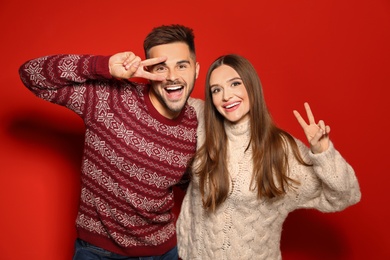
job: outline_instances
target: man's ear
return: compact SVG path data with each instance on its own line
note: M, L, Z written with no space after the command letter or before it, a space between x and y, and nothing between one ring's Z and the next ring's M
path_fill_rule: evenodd
M200 70L200 66L199 62L196 62L196 80L198 78Z

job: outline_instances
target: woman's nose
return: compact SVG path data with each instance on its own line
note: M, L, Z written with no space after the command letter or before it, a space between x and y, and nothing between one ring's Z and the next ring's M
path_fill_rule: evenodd
M226 101L232 98L233 95L232 92L227 89L224 89L223 94L223 100Z

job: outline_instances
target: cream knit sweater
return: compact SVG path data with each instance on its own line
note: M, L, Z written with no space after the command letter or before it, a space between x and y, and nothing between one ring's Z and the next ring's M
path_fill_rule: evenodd
M306 167L299 164L291 154L289 158L290 169L289 173L291 177L299 181L300 185L294 190L290 190L283 198L268 200L258 200L254 191L249 188L252 174L251 151L244 152L249 140L249 121L236 125L225 123L226 130L228 137L229 152L228 157L231 183L230 193L226 201L213 213L205 212L202 205L198 179L195 175L185 195L177 225L179 255L183 260L196 259L204 260L241 259L269 259L273 260L281 259L280 246L280 241L283 222L289 213L300 208L313 208L323 212L331 212L340 211L358 202L361 197L359 186L353 169L334 148L332 143L327 151L320 154L312 154L309 148L297 139L297 142L304 160L313 164L313 167ZM201 122L198 132L198 146L204 141L203 122Z

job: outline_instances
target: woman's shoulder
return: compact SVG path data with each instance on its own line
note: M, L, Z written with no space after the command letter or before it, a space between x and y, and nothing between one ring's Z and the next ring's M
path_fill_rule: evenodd
M188 104L194 108L197 113L197 116L198 118L203 115L204 107L204 101L200 99L196 98L189 97L188 102Z

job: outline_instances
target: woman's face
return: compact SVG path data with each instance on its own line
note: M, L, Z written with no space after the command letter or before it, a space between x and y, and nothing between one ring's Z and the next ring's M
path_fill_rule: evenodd
M217 68L211 73L209 82L212 99L214 105L221 115L228 120L233 123L239 123L245 121L249 119L249 113L250 107L248 95L244 84L242 80L238 74L234 69L226 65L222 65Z

